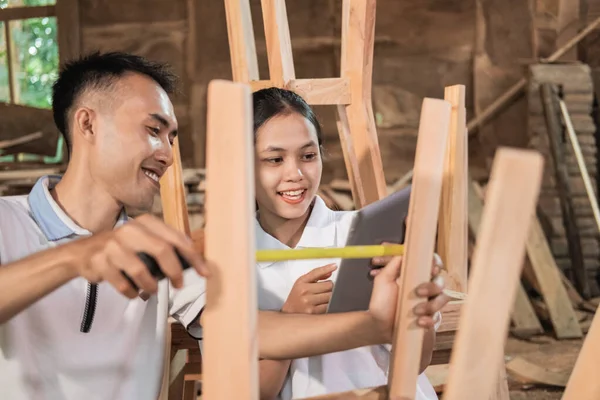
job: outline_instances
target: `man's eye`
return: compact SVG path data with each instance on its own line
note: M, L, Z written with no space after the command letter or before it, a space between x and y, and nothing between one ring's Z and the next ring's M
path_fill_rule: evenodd
M159 128L151 127L148 126L147 128L152 134L157 135L160 133L160 129Z

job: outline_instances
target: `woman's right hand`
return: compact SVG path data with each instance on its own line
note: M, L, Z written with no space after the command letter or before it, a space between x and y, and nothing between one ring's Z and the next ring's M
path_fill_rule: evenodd
M337 268L336 264L329 264L314 269L299 278L295 283L281 311L287 313L321 314L325 313L332 294L333 284L332 280L327 280Z

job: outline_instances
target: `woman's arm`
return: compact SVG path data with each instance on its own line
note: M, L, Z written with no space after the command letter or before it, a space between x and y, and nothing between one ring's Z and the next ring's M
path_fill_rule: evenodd
M259 361L259 374L260 400L274 400L280 392L284 384L291 362L291 360L269 360L265 359Z

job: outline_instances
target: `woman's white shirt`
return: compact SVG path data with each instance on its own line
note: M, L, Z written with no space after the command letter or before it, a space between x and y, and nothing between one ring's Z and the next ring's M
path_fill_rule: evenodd
M315 357L292 360L289 373L280 396L282 400L315 396L386 384L390 353L389 346L369 346ZM258 302L260 310L280 310L287 298L294 284L298 278L314 269L333 262L339 265L340 260L290 260L278 262L262 262L257 265ZM320 247L344 247L355 212L343 212L330 210L321 198L317 196L313 209L299 242L295 248ZM257 249L287 249L290 248L264 231L256 220L255 230ZM437 395L425 375L421 374L418 381L416 400L438 400ZM337 276L337 269L330 278L335 283Z

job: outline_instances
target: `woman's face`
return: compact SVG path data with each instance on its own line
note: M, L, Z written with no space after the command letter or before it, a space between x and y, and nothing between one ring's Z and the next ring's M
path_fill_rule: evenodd
M317 192L320 183L322 172L322 163L316 130L312 123L301 115L295 112L288 114L281 114L274 117L269 120L259 128L256 134L255 155L255 184L256 198L261 214L269 213L285 219L294 219L303 217L308 210Z

